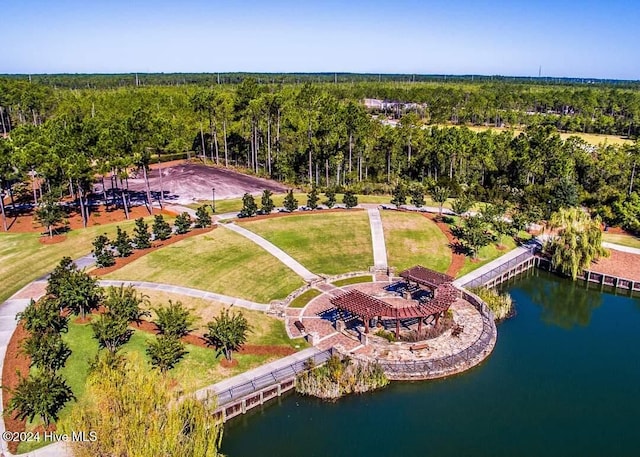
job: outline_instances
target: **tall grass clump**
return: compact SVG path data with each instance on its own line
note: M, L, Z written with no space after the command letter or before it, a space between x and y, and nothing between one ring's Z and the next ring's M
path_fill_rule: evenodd
M314 396L329 400L334 400L351 393L362 393L386 386L389 382L380 365L376 363L367 363L355 362L348 357L341 357L334 354L325 365L318 367L309 367L310 369L299 376L296 385L296 391L301 394Z
M170 379L156 370L149 370L138 356L131 355L126 358L103 353L95 363L87 381L87 394L61 425L62 431L70 435L74 431L95 431L95 440L76 441L69 443L71 454L77 457L112 456L143 457L171 456L184 457L198 456L217 457L222 435L222 427L214 412L215 402L203 402L191 397L179 398L179 393L172 385Z
M495 290L484 287L472 288L472 292L482 299L493 313L496 321L500 321L515 316L515 308L511 296L507 293L500 293Z

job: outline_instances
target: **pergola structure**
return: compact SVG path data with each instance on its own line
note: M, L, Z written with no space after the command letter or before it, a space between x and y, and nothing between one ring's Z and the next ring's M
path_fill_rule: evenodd
M450 284L431 301L424 304L419 304L397 307L357 290L353 289L330 299L331 303L340 310L345 311L362 319L364 323L365 333L369 333L369 321L373 318L383 319L381 318L395 319L396 325L396 337L399 336L400 321L408 319L418 319L418 333L422 328L423 319L435 315L436 323L443 312L447 311L450 306L457 298L457 290Z
M444 284L453 282L455 278L445 274L432 270L426 268L420 265L417 265L401 272L400 276L408 282L414 282L419 285L425 286L431 289L435 289Z

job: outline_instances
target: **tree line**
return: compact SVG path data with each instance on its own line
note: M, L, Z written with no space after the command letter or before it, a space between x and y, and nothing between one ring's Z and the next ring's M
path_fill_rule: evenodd
M604 115L616 126L610 132L636 135L636 121L640 108L640 95L633 89L611 87L537 86L497 83L439 85L434 83L270 84L246 77L240 84L126 87L114 89L70 90L13 80L0 80L0 97L7 139L0 140L0 186L12 200L16 194L38 205L45 195L72 196L86 222L96 176L105 203L127 210L130 200L126 180L135 171L146 180L150 165L172 153L196 155L219 166L234 167L294 184L306 184L340 191L348 188L357 193L388 192L399 180L448 187L452 197L465 191L484 201L505 199L546 212L548 206L582 203L599 208L608 222L624 219L622 206L634 194L638 144L592 146L576 136L562 141L558 128L576 131L605 131L595 126ZM405 101L397 125L390 125L366 110L361 100L367 96ZM518 126L525 131L475 132L463 126L441 126L451 122ZM143 201L150 207L154 198L148 186Z

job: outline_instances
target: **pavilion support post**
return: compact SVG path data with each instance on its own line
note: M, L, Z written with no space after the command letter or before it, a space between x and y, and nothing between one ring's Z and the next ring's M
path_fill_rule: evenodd
M369 319L365 316L363 316L364 325L365 329L365 333L369 333Z
M399 337L399 320L400 319L396 318L396 330L395 335L397 340Z
M418 334L420 334L422 329L423 318L421 316L418 323Z

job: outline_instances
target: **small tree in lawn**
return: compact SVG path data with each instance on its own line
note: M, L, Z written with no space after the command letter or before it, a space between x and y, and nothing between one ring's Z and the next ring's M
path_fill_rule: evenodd
M171 228L169 224L165 221L163 215L159 214L154 216L154 220L153 224L152 229L155 239L160 240L165 240L171 237Z
M155 323L158 328L160 334L164 335L171 336L177 339L184 337L193 330L192 326L195 320L189 309L185 308L181 301L172 302L170 299L168 306L156 308L153 309L157 316Z
M489 228L483 218L479 216L477 216L466 218L460 232L461 239L465 243L472 255L473 259L477 259L478 253L481 248L491 243L492 237L488 230Z
M60 314L60 307L57 299L50 295L46 295L37 302L32 300L25 310L17 314L17 319L21 321L25 329L30 333L34 335L43 335L47 333L55 333L59 334L68 330L68 316Z
M298 209L298 203L297 199L295 199L293 192L294 191L290 189L284 199L283 204L284 207L288 212L292 212Z
M265 189L262 194L261 201L261 212L264 214L270 214L273 210L275 206L272 198L271 198L273 194L270 190L266 189Z
M41 203L35 211L35 219L44 227L46 227L50 237L53 237L53 227L63 222L65 214L63 209L51 195L47 195L41 202Z
M253 195L246 193L243 196L243 206L238 216L242 218L249 217L254 217L257 213L257 205L253 196Z
M357 206L358 202L357 196L350 190L349 190L347 191L346 191L343 197L343 202L345 206L349 209L354 207Z
M135 220L134 236L133 241L137 249L146 249L151 247L151 235L149 231L149 227L142 217Z
M11 390L12 396L9 405L9 411L15 412L19 420L27 420L32 421L37 417L41 418L45 425L47 427L58 419L58 414L67 403L75 398L71 389L60 375L44 372L39 372L26 378L22 378L16 388Z
M325 199L324 204L329 208L333 208L334 205L335 207L336 201L336 193L334 189L332 188L328 188L325 193L326 201Z
M311 191L307 194L307 207L313 210L317 209L318 205L319 198L317 188L315 184L313 184L312 187Z
M57 297L60 293L60 289L63 283L68 282L70 277L73 273L78 271L77 267L70 257L64 256L51 273L48 279L47 284L46 293Z
M431 195L434 201L439 204L439 217L442 217L442 213L443 205L447 200L449 198L450 192L449 188L442 186L434 186L431 191Z
M119 257L126 257L130 256L133 251L131 243L131 239L126 231L121 229L118 225L117 230L116 237L112 246L117 250Z
M161 372L165 372L171 369L188 353L185 349L184 344L178 339L172 336L160 335L154 340L149 340L146 352L150 358L152 366L159 369Z
M103 295L102 290L98 285L96 279L88 275L86 272L76 270L71 272L68 280L62 283L56 297L59 307L68 309L75 314L79 314L83 319L87 313L98 308L102 301Z
M131 284L125 288L123 284L118 287L109 287L106 292L106 296L104 300L104 306L109 312L124 319L128 322L135 322L139 324L143 317L148 317L151 315L149 311L143 310L140 307L144 305L149 306L149 297L143 293L139 293Z
M452 204L452 208L453 212L460 216L467 212L472 208L475 203L474 199L471 195L467 193L462 194L457 197Z
M63 341L59 333L50 332L42 334L33 334L22 343L22 350L30 359L31 366L35 366L44 372L51 373L55 372L65 366L67 360L71 353L69 346Z
M120 347L128 342L133 332L128 326L128 321L124 318L116 315L110 312L105 312L91 322L91 326L94 334L94 338L98 341L100 348L106 349L114 355Z
M425 205L424 193L424 187L420 184L415 183L410 190L411 201L413 205L419 208Z
M115 258L113 253L110 248L110 241L105 233L96 237L93 242L93 248L92 252L96 261L96 264L99 268L103 268L111 266L115 264Z
M206 205L201 205L196 211L196 219L195 224L196 228L205 228L211 226L212 220L210 214L208 213Z
M398 207L406 204L406 200L407 196L406 187L403 182L399 181L394 188L392 192L392 198L390 203Z
M191 228L192 221L190 216L186 211L176 217L174 224L176 234L186 234Z
M224 357L228 360L232 360L232 352L236 350L246 342L248 333L251 329L245 316L240 312L230 313L228 309L223 309L219 316L214 317L213 320L207 323L208 332L203 337L207 342L207 344L216 348L219 352L223 353Z

